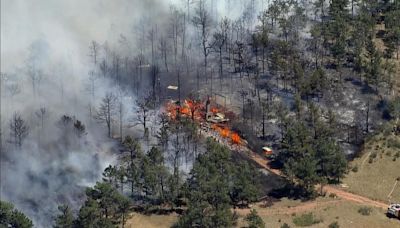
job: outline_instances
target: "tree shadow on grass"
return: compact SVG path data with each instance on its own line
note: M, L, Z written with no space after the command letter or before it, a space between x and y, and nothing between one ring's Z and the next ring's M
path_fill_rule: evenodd
M270 197L277 199L288 198L288 199L306 201L311 200L315 198L315 194L311 192L309 192L302 188L298 186L294 185L290 183L288 183L280 188L279 188L272 190L269 194Z

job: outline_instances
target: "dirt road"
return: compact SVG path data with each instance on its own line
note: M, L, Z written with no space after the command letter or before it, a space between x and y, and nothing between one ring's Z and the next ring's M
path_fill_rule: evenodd
M252 151L245 145L232 145L228 140L221 137L217 133L209 132L205 133L203 132L204 135L209 136L215 138L219 142L225 145L232 150L245 155L255 162L261 167L270 172L280 176L284 176L280 170L271 168L268 164L270 162L266 158ZM338 197L345 200L355 202L367 206L376 207L384 209L387 209L388 204L383 202L370 199L366 197L354 194L334 186L326 185L323 190L328 194L334 194Z
M364 205L376 207L386 209L389 205L386 203L370 199L366 197L354 194L334 186L328 185L329 186L324 186L324 191L326 191L328 195L329 194L334 194L339 197L345 200L356 202ZM280 170L274 169L268 166L268 160L257 154L251 151L246 151L248 152L250 156L249 157L259 165L269 171L273 173L278 175L283 176Z

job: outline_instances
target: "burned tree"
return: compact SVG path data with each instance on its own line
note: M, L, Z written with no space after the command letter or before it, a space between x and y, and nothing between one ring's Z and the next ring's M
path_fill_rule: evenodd
M228 18L224 18L220 23L218 30L213 34L213 49L218 53L219 57L219 72L220 80L222 80L223 72L223 50L225 46L228 39L228 32L230 28L230 21Z
M95 41L94 40L90 43L89 50L90 51L89 55L92 59L94 65L97 65L100 48L100 45Z
M159 46L159 48L160 54L163 60L164 65L166 72L169 72L168 65L168 46L167 39L164 37L160 37Z
M178 50L179 46L178 42L180 37L183 41L184 26L184 22L183 24L182 22L184 18L184 14L181 11L174 7L171 7L170 10L170 29L169 27L170 35L169 33L171 40L172 38L172 48L174 59L174 64L176 68L178 64L178 58L177 60L178 54ZM184 49L183 45L181 49Z
M112 136L111 131L112 117L114 116L115 112L117 97L112 93L107 93L104 98L103 98L98 111L97 112L96 119L97 119L101 122L106 123L108 131L108 135L111 139Z
M10 143L14 144L16 148L17 147L21 147L25 138L28 136L29 132L29 127L19 113L15 112L13 115L12 119L11 119L9 124L10 130Z
M44 127L44 122L45 118L47 118L49 114L49 113L45 107L41 107L40 109L35 112L36 115L40 121L41 125L42 130Z
M136 120L137 124L141 124L143 126L145 137L148 133L148 131L147 124L149 120L150 110L153 104L153 100L151 96L147 96L140 100L137 100L137 105L138 109L137 112L137 116Z
M160 85L159 86L160 81L159 74L160 73L159 68L157 65L152 65L150 69L151 78L152 90L152 96L154 100L157 100L158 96L159 96L158 89Z
M202 50L202 51L204 58L204 75L206 78L208 62L207 62L210 51L211 46L209 43L209 39L211 27L212 22L211 17L205 8L205 2L204 0L200 0L197 7L195 11L195 14L192 20L193 24L199 31L200 35L200 39Z
M80 138L87 134L85 125L79 120L76 120L73 125L74 127L74 132L77 137Z
M49 117L49 113L45 107L41 107L40 109L35 112L36 117L39 119L40 123L41 132L40 133L38 136L39 137L39 141L40 143L41 136L44 132L45 124L45 119Z

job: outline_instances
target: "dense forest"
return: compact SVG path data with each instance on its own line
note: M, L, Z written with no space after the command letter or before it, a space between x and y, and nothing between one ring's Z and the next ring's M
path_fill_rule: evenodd
M356 157L366 141L381 132L400 136L400 61L400 2L395 0L270 0L178 1L169 4L161 1L137 4L145 13L116 20L111 28L113 36L99 40L92 36L76 59L72 51L65 60L54 54L54 43L42 39L34 40L19 58L25 58L21 64L5 64L6 71L1 72L1 116L0 140L1 188L0 227L124 227L130 213L157 214L177 213L180 217L173 227L233 227L237 225L238 216L233 209L250 207L253 203L283 195L308 201L324 194L324 186L339 184L348 171L348 161ZM266 145L274 151L266 160L277 173L265 173L246 151L265 156L262 150ZM254 209L245 217L248 227L265 227ZM210 123L208 113L224 114L223 123ZM123 21L129 21L129 29L118 31ZM16 57L6 51L2 52L2 59Z

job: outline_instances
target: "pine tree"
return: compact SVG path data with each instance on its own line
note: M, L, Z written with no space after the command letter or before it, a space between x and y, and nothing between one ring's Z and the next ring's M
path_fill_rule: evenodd
M28 228L32 228L33 224L31 220L25 215L21 212L16 209L14 209L14 206L10 203L2 201L0 201L0 227L9 227Z
M74 217L70 208L68 205L59 205L58 208L60 214L56 217L55 222L55 228L73 228L74 226Z
M248 223L248 227L251 228L265 228L265 224L261 217L260 217L255 209L252 209L248 215L246 215L245 219Z
M366 44L366 57L367 61L364 65L364 70L366 79L366 83L370 85L374 85L377 89L378 84L380 80L381 70L381 55L379 51L377 49L372 38L373 37L369 37Z

